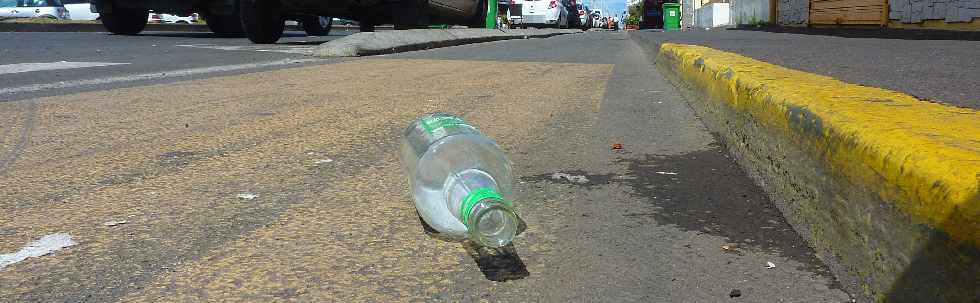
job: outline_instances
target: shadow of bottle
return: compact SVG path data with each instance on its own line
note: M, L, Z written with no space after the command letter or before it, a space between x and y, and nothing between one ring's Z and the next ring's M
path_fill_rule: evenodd
M500 248L489 248L478 245L466 239L462 244L464 248L480 269L487 280L498 282L503 282L522 279L529 276L526 266L518 254L516 249L512 243ZM418 218L424 232L431 237L448 242L460 242L459 240L453 239L443 235L426 223L419 214ZM518 216L518 226L517 235L523 233L527 227L526 223Z

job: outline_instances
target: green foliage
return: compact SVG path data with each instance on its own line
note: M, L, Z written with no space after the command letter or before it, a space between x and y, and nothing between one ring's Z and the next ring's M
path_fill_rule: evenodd
M630 18L627 19L627 24L631 18L636 17L637 19L635 24L639 24L639 17L643 15L642 12L642 2L629 6L628 11Z
M626 20L626 24L631 25L639 25L641 20L639 15L631 14Z

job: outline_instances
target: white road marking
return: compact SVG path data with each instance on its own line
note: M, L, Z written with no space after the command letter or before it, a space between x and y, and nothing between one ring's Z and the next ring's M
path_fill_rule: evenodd
M312 54L314 49L316 48L316 45L275 45L273 49L266 45L244 45L234 46L207 44L192 44L188 45L176 45L180 47L197 48L212 49L228 51L244 51L267 52L273 52L297 54Z
M0 255L0 269L19 262L31 257L38 257L46 255L63 248L77 244L72 239L72 237L66 233L56 233L47 235L36 241L32 242L15 253Z
M58 62L36 63L24 63L0 65L0 74L6 74L21 73L39 71L52 70L71 69L97 67L103 66L124 65L129 63L92 62L77 62L62 61Z
M36 84L18 87L0 88L0 96L57 89L62 89L96 85L102 85L123 82L140 81L184 77L203 74L244 70L269 67L290 65L309 62L321 61L324 59L286 59L273 61L254 63L232 65L207 67L139 74L122 76L58 82L54 83Z

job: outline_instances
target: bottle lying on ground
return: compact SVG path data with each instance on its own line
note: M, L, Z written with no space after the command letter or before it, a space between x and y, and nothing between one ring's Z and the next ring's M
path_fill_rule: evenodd
M467 238L480 245L488 247L502 247L508 245L516 235L518 227L517 218L510 199L512 178L510 162L497 144L459 117L443 113L436 113L421 117L408 126L403 137L401 159L413 193L416 209L426 223L440 233L452 239L463 240Z

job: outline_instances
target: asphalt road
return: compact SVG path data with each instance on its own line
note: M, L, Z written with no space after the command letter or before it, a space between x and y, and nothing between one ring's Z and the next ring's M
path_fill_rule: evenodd
M925 100L980 110L980 88L976 79L980 78L980 37L974 33L953 33L921 31L842 30L809 30L795 31L791 29L779 30L788 32L768 32L765 28L756 30L730 29L700 30L676 32L659 32L648 30L633 32L632 37L641 44L648 53L655 53L662 42L700 45L733 52L781 66L836 78L847 82L899 91Z
M300 32L287 32L285 37L276 45L255 45L241 37L222 38L208 32L146 32L137 36L120 36L103 33L32 33L0 32L0 41L6 41L0 49L0 101L6 101L61 94L177 81L273 69L327 61L308 57L312 48L321 43L356 32L335 29L328 37L309 37ZM25 63L56 63L61 61L117 64L82 68L54 69L26 73L11 73L7 65Z
M271 301L356 302L360 301L721 302L847 302L851 298L787 223L760 189L728 157L671 85L667 84L638 45L622 33L592 32L542 39L495 42L369 58L303 62L262 71L236 69L235 74L201 73L190 79L153 78L146 83L114 82L105 88L75 87L85 92L35 92L0 105L0 253L12 253L47 234L66 233L77 243L48 255L30 258L0 269L0 302L84 301ZM515 163L515 205L527 228L507 251L495 252L430 237L419 222L397 159L398 137L411 118L433 111L457 112L497 141ZM197 68L262 60L309 59L297 54L166 46ZM238 46L245 42L208 38L148 36L103 40L104 49L128 42L152 51L142 39ZM144 63L144 68L118 72L119 66L92 67L117 71L119 76L176 67L167 63ZM552 177L558 172L587 177L584 185ZM46 72L13 73L43 85ZM47 62L24 56L2 63ZM158 62L150 56L131 55L134 62ZM111 56L83 60L116 62ZM190 58L192 54L230 62ZM252 200L237 198L246 193L258 195ZM99 77L92 71L75 79Z

